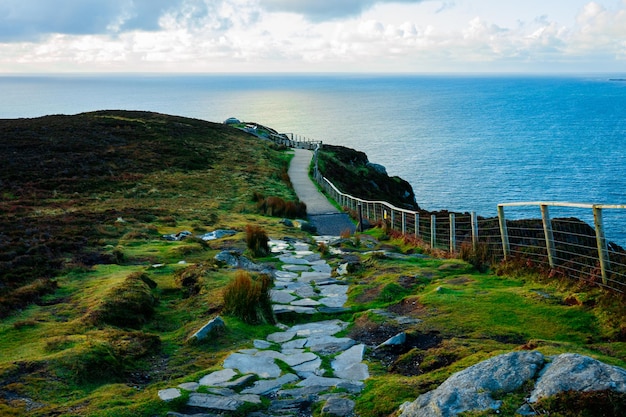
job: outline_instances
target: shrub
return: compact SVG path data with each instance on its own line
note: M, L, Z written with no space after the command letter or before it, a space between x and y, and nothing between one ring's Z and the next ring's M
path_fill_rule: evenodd
M257 192L254 192L252 198L253 201L257 203L257 210L262 214L275 217L284 217L293 219L298 218L305 218L307 214L306 209L306 204L300 201L292 202L294 201L287 201L279 197L274 196L266 197Z
M462 259L475 267L480 272L486 272L489 268L492 262L492 256L487 243L480 243L474 248L472 242L464 242L461 246L459 254Z
M257 257L262 257L266 256L270 253L269 244L268 246L269 239L265 230L258 226L252 225L246 225L246 240L247 248L251 251L252 256Z
M249 324L269 323L274 324L275 320L272 308L270 292L271 284L271 278L266 275L260 275L255 279L246 271L241 270L236 273L235 279L224 289L224 313L236 317Z

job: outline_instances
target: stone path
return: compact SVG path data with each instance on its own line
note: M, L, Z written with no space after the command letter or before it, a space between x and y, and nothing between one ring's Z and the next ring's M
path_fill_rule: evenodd
M319 234L325 234L339 236L346 230L353 234L356 228L354 224L346 213L340 211L332 205L324 195L318 190L317 186L313 183L308 174L313 154L311 150L298 149L294 149L295 154L290 164L288 173L294 189L299 199L306 204L309 220L316 228Z
M354 412L353 397L361 391L369 374L368 367L363 361L365 346L347 337L337 337L336 334L346 329L348 323L334 319L291 326L277 325L277 332L271 334L264 340L255 340L252 348L233 353L224 360L223 369L207 374L198 381L180 384L176 387L159 391L158 396L166 402L182 396L183 391L189 392L188 406L192 412L207 416L226 416L247 404L257 405L265 410L248 413L249 417L299 417L311 415L311 407L317 403L321 405L324 415L342 417L352 416ZM272 292L273 307L277 317L285 313L312 314L316 312L344 312L348 286L340 280L332 277L332 268L316 253L310 250L309 244L300 241L273 240L269 242L272 252L285 264L275 274L275 286ZM263 396L269 403L269 407L261 406ZM183 414L170 412L170 416L186 416Z

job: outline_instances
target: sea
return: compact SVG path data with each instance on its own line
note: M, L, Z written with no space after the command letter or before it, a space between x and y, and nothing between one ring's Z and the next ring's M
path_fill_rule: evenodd
M317 74L180 75L146 74L118 75L0 75L0 118L28 118L54 114L71 114L104 109L145 110L220 122L230 117L271 127L283 133L292 133L329 144L346 146L365 152L371 162L385 166L389 175L402 177L412 185L419 205L424 209L475 212L480 216L496 216L498 203L542 201L626 205L626 74L512 75L449 75ZM626 245L626 209L611 209L604 212L608 238ZM574 216L593 224L590 210L553 208L551 216ZM540 217L538 207L507 208L513 218Z

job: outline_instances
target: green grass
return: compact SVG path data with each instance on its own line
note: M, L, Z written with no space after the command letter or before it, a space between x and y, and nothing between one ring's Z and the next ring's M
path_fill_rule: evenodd
M0 121L0 135L7 138L0 160L0 179L11 185L0 202L0 231L0 303L11 300L11 288L34 295L27 303L0 312L0 416L33 416L160 416L179 409L184 401L164 403L157 398L157 390L196 380L220 368L227 355L277 331L272 324L247 324L237 318L223 315L225 288L232 282L236 272L216 266L212 258L222 249L246 252L246 225L256 225L272 237L308 238L307 233L281 225L277 219L258 214L254 194L295 201L295 194L285 177L285 170L293 154L229 128L196 120L138 112L100 112L20 121ZM389 320L368 310L378 308L397 311L423 320L405 329L410 336L434 334L442 340L432 346L414 347L388 362L368 357L371 376L356 403L360 417L389 416L403 403L435 387L452 373L499 353L526 346L546 353L579 352L623 367L626 363L623 299L607 297L598 290L539 280L528 276L504 277L478 272L464 261L428 258L392 259L384 256L358 254L374 248L421 254L424 250L376 229L345 242L345 248L362 260L350 277L349 303L354 311L338 315L280 316L285 325L336 318L353 323L346 335L370 325L374 330L389 325ZM107 306L118 309L136 290L155 301L151 313L133 323L87 320L89 313ZM166 242L161 235L187 230L197 234L220 228L239 231L236 235L211 242L190 239L179 242ZM225 332L200 343L189 343L189 337L218 313L226 322ZM402 375L402 369L417 361L422 369L413 376ZM56 283L28 293L42 276ZM43 405L26 412L26 402L6 398L26 398ZM128 285L128 277L146 273L147 279ZM274 257L260 257L254 260L280 266ZM329 254L324 257L334 266L343 260ZM330 358L323 365L330 371ZM43 163L56 158L58 164Z

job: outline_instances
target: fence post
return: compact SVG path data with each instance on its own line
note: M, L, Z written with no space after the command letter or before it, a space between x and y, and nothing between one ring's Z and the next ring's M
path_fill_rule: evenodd
M471 234L473 250L476 251L478 246L478 225L476 212L471 212L471 217L470 221L471 225Z
M414 220L415 224L415 237L418 238L420 237L419 224L419 213L417 212L415 212Z
M456 235L455 218L455 214L451 212L449 216L450 220L450 252L455 254L456 250Z
M546 242L546 246L549 264L551 268L555 268L555 262L556 254L553 234L550 216L549 215L549 209L547 205L544 204L540 205L545 238Z
M359 231L362 232L364 231L363 219L363 215L362 204L358 204L358 213L359 227Z
M402 215L402 234L405 235L406 235L406 214L403 210Z
M433 213L433 215L431 215L431 247L434 248L436 247L436 217Z
M393 209L391 209L391 230L394 230L395 226L395 214Z
M602 278L602 282L606 285L608 281L608 272L610 268L610 264L609 260L607 244L604 232L602 209L599 207L594 206L593 209L594 219L594 223L596 234L596 239L599 259L600 263Z
M506 223L506 219L504 213L504 207L498 204L498 215L501 235L503 251L505 261L510 255L510 248L508 232Z

